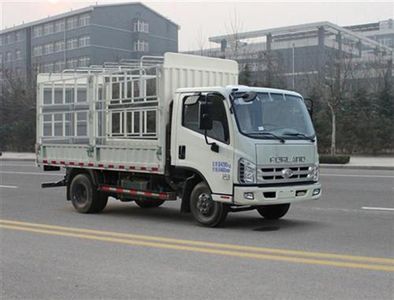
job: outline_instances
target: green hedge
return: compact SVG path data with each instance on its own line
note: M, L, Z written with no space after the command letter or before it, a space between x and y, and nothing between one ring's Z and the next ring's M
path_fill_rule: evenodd
M319 159L320 163L327 164L345 164L349 163L350 159L350 156L346 155L339 155L335 156L327 155L319 155Z

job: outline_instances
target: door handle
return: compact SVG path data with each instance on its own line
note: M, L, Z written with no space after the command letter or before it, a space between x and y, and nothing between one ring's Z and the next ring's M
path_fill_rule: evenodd
M178 158L181 159L185 159L186 155L186 146L184 145L180 145L178 149Z

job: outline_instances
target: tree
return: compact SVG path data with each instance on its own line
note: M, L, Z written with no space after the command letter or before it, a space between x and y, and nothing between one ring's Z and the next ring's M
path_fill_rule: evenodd
M25 78L19 76L9 70L3 70L3 74L4 80L2 84L0 96L0 150L19 151L34 151L35 135L35 121L36 97L35 80L30 82Z
M240 72L239 77L239 84L245 85L249 86L252 85L251 76L250 67L249 69L249 64L245 64L243 68Z
M200 25L198 32L197 43L198 49L200 53L201 57L202 55L203 57L206 44L207 39L205 35L201 26Z
M228 19L228 23L225 24L226 30L228 33L229 31L233 38L229 41L230 43L233 57L238 57L238 52L240 44L239 35L241 32L243 28L243 24L241 20L240 19L239 15L235 8L234 8L233 12Z
M349 96L351 89L351 80L354 74L353 53L354 53L355 43L350 43L346 52L342 51L342 47L341 45L338 50L327 53L326 63L322 71L323 73L322 81L317 83L322 87L322 98L328 106L331 119L331 142L330 151L331 155L336 155L337 127L337 118L338 114L343 107L343 104ZM338 39L341 39L340 34Z
M391 75L392 62L389 60L387 71L384 78L384 84L381 90L377 94L376 92L377 112L378 118L377 123L381 125L377 134L380 138L381 142L381 147L384 149L394 149L394 124L393 120L394 114L394 92L393 79Z

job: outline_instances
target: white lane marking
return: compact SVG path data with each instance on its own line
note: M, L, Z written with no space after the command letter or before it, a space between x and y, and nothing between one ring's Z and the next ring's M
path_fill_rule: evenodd
M16 186L12 186L4 185L0 185L0 188L8 188L15 189L19 187Z
M362 209L367 210L371 210L386 211L394 211L394 208L390 208L378 207L364 207L366 206L362 207Z
M332 174L326 173L324 174L320 173L320 176L326 176L343 177L357 177L374 178L394 178L394 174L393 176L389 175L371 175L353 174Z
M64 176L64 174L50 174L35 172L21 172L5 171L0 171L0 174L8 174L25 175L34 175L51 176Z
M333 212L352 213L369 213L373 211L372 209L365 209L361 208L357 209L349 208L332 208L326 207L328 208L318 207L304 207L302 208L296 208L299 210L309 211L309 210L325 212ZM380 210L378 210L382 212L384 211Z

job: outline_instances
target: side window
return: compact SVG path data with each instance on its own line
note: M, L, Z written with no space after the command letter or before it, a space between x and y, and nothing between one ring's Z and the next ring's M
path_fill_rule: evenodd
M191 95L193 96L188 96L184 98L183 103L183 108L182 125L185 127L197 132L204 133L198 128L199 116L199 105L200 101L203 101L202 97Z
M210 113L212 117L213 121L213 128L207 132L208 137L229 144L229 131L228 124L224 102L224 97L218 94L213 95L208 95L207 102L211 104L211 108ZM183 108L182 125L187 128L200 133L204 135L204 131L199 129L199 103L205 101L205 96L200 96L192 95L184 98L183 101Z

